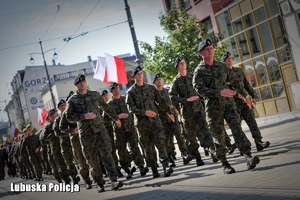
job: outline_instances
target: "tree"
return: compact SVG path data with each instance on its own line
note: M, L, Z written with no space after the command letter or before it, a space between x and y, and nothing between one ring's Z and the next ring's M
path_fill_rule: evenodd
M160 20L160 24L169 35L170 36L161 38L162 37L155 36L155 46L153 47L149 44L145 42L140 42L145 61L143 65L145 71L152 73L158 73L165 78L168 83L170 83L176 75L177 71L174 65L176 57L182 57L187 62L187 71L193 72L202 59L197 53L197 49L199 44L203 39L210 38L215 48L215 59L219 60L221 58L221 54L227 49L227 45L223 44L217 45L223 38L223 34L208 33L205 31L204 24L197 19L194 15L189 14L183 9L172 7L167 14L160 14L159 18Z

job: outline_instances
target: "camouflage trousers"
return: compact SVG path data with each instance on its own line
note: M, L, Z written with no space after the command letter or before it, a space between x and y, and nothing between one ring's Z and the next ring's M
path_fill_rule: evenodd
M253 138L254 138L255 142L260 141L261 141L262 137L261 133L258 127L254 114L253 110L248 107L246 103L241 103L243 104L236 104L237 109L241 119L243 118L247 124L251 133Z
M53 137L55 138L50 141L50 145L52 157L58 169L58 171L60 175L61 179L63 179L67 182L69 179L69 174L66 163L65 162L62 156L60 144L59 144L60 142L58 137ZM51 167L53 168L52 164Z
M30 161L29 160L29 155L28 157L26 153L26 156L22 156L22 161L21 161L25 167L25 169L27 173L28 177L33 177L34 179L35 175L34 170L32 165Z
M50 146L47 147L48 160L53 172L52 173L55 179L60 183L62 182L62 176L59 172L59 169L55 162L53 158L53 155L52 155Z
M166 145L167 151L169 156L174 154L175 149L174 142L174 137L175 135L176 139L179 149L181 153L181 156L187 156L188 154L187 146L182 134L181 135L181 130L180 125L178 121L174 121L176 122L171 122L165 123L163 124L164 128L164 132L166 136L165 145ZM170 160L170 157L169 158Z
M43 148L44 149L42 153L42 161L43 167L45 172L50 172L52 171L51 168L48 158L48 146L44 145Z
M110 124L106 124L105 122L105 127L110 138L112 149L111 153L114 161L117 168L118 170L118 168L119 164L118 166L119 159L116 152L116 148L114 134L113 128L111 122Z
M87 163L86 164L86 160L83 155L81 144L79 138L79 136L70 136L70 138L73 154L77 163L79 166L79 172L81 175L86 184L91 184L91 181L89 175L89 167Z
M198 149L200 145L199 144L197 140L197 137L202 147L207 148L208 148L211 153L215 153L215 148L212 136L209 130L206 119L205 112L200 112L194 113L188 116L184 116L182 119L183 124L185 130L187 134L188 146L189 152L197 158L201 158L201 156Z
M76 177L78 173L75 165L73 161L74 161L73 153L71 144L69 135L68 137L60 137L60 144L62 156L67 166L68 171L70 176L71 176L73 180L76 180Z
M143 147L145 156L145 159L148 167L154 167L156 163L157 159L157 158L153 156L156 155L154 146L155 145L157 149L158 149L160 162L164 165L162 166L167 166L169 162L168 156L165 144L165 136L162 123L158 116L156 118L152 119L151 123L148 118L149 117L143 117L145 118L139 120L137 126L139 134L139 139Z
M0 154L0 179L5 177L5 169L4 171L5 164L2 157L1 156Z
M29 153L29 158L31 163L33 167L36 178L41 178L42 176L42 159L40 155L40 152L36 153L34 152L30 154Z
M105 125L101 125L101 131L97 133L93 132L92 128L90 128L84 132L80 132L79 134L79 138L82 146L83 154L86 160L89 165L91 170L91 174L95 182L99 185L103 185L104 183L103 177L103 173L100 167L99 162L99 157L97 153L94 153L98 150L101 156L104 166L107 171L110 180L114 182L117 181L117 177L118 175L116 166L111 153L112 149L112 144L111 146L110 138L104 126Z
M124 170L126 173L130 173L129 169L131 166L132 159L138 167L143 167L144 163L143 157L138 145L138 139L137 134L135 129L131 129L133 130L129 132L127 132L124 130L120 129L115 131L116 135L116 148L117 148L121 166ZM128 144L130 151L130 153L127 148L127 144Z
M209 127L215 142L216 149L216 153L218 158L221 162L226 162L226 155L227 151L225 139L224 124L224 118L229 126L231 130L236 144L240 151L244 154L249 154L251 149L251 144L242 130L241 125L241 121L236 108L234 104L228 104L221 106L212 106L207 109Z

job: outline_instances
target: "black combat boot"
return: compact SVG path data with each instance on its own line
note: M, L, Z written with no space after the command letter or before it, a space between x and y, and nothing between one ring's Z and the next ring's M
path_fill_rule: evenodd
M203 147L203 148L205 155L205 156L209 156L209 152L208 148Z
M216 154L215 153L211 153L211 157L213 162L215 163L219 161L219 159L218 159Z
M222 164L224 168L223 169L223 173L226 174L230 174L235 173L235 169L232 167L231 166L228 162L229 161L226 161L222 163Z
M193 158L193 156L189 154L190 155L184 156L183 157L183 164L185 165L189 163Z
M142 166L140 167L139 168L140 174L141 176L145 176L149 170L147 167Z
M257 151L261 151L266 148L269 147L270 143L269 141L263 142L261 140L256 142L255 142L257 150Z
M171 155L170 160L171 164L168 166L172 167L176 167L175 161L173 159Z
M105 192L104 185L101 184L97 186L97 190L99 194L100 193ZM87 187L87 189L88 189L88 188Z
M115 181L117 182L111 182L111 188L112 190L116 190L122 187L123 185L123 184L120 180L119 182Z
M76 177L72 177L74 184L78 184L80 180L80 177L78 176L74 176Z
M235 150L237 147L235 143L233 144L232 145L227 147L228 151L228 154L232 154Z
M173 168L168 166L168 162L164 163L163 163L164 177L168 177L174 172Z
M205 164L201 158L197 158L196 161L197 166L201 166Z
M260 161L260 159L256 156L252 157L251 154L246 154L245 156L248 170L254 169L256 166Z
M161 177L160 176L160 175L158 171L156 166L152 167L151 168L153 176L153 178Z

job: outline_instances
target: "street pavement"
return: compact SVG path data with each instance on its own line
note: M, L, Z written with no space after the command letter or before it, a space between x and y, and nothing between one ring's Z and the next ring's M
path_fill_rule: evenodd
M173 200L178 199L282 199L300 199L300 111L292 112L257 118L257 122L263 136L263 141L270 141L271 145L266 149L260 152L256 151L254 141L248 128L243 120L242 127L252 144L252 154L256 155L260 158L260 162L255 169L248 171L246 165L245 158L239 155L237 150L232 154L227 156L230 163L235 169L236 173L228 175L223 174L221 163L213 163L210 157L205 157L202 147L200 151L206 165L197 167L194 159L187 165L183 165L178 148L177 153L176 167L171 177L164 178L161 164L159 170L161 177L153 180L151 169L145 177L140 177L138 170L134 175L132 179L127 180L123 178L118 179L124 182L124 186L117 191L111 191L108 178L104 178L106 182L105 187L106 192L98 194L95 183L91 190L86 190L82 181L80 187L80 192L14 192L11 191L11 183L19 184L17 183L36 184L33 180L24 180L20 178L14 178L6 177L5 181L0 181L0 199L18 199L40 199L44 200L51 199L123 199ZM42 184L56 183L52 176L45 176L45 180L41 182ZM227 134L231 135L230 129Z

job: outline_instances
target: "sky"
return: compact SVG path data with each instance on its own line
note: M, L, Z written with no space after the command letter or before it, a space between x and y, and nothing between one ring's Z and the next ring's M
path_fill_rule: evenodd
M49 49L57 48L55 50L58 55L56 60L56 64L70 65L87 61L87 56L91 56L93 60L97 60L97 56L102 56L106 53L113 55L119 55L127 53L135 54L133 43L127 19L124 0L25 0L1 0L0 5L0 91L0 121L8 121L7 113L3 111L5 107L5 100L8 104L12 92L10 84L17 71L25 68L26 66L43 65L43 61L39 44L41 39L44 52L51 50L44 54L47 65L51 65L54 51ZM138 40L154 45L155 36L163 37L168 35L163 30L159 23L159 13L164 12L162 0L128 0L137 38ZM30 53L37 53L32 55L34 59L34 64L30 64ZM74 38L66 43L63 39L69 37Z

